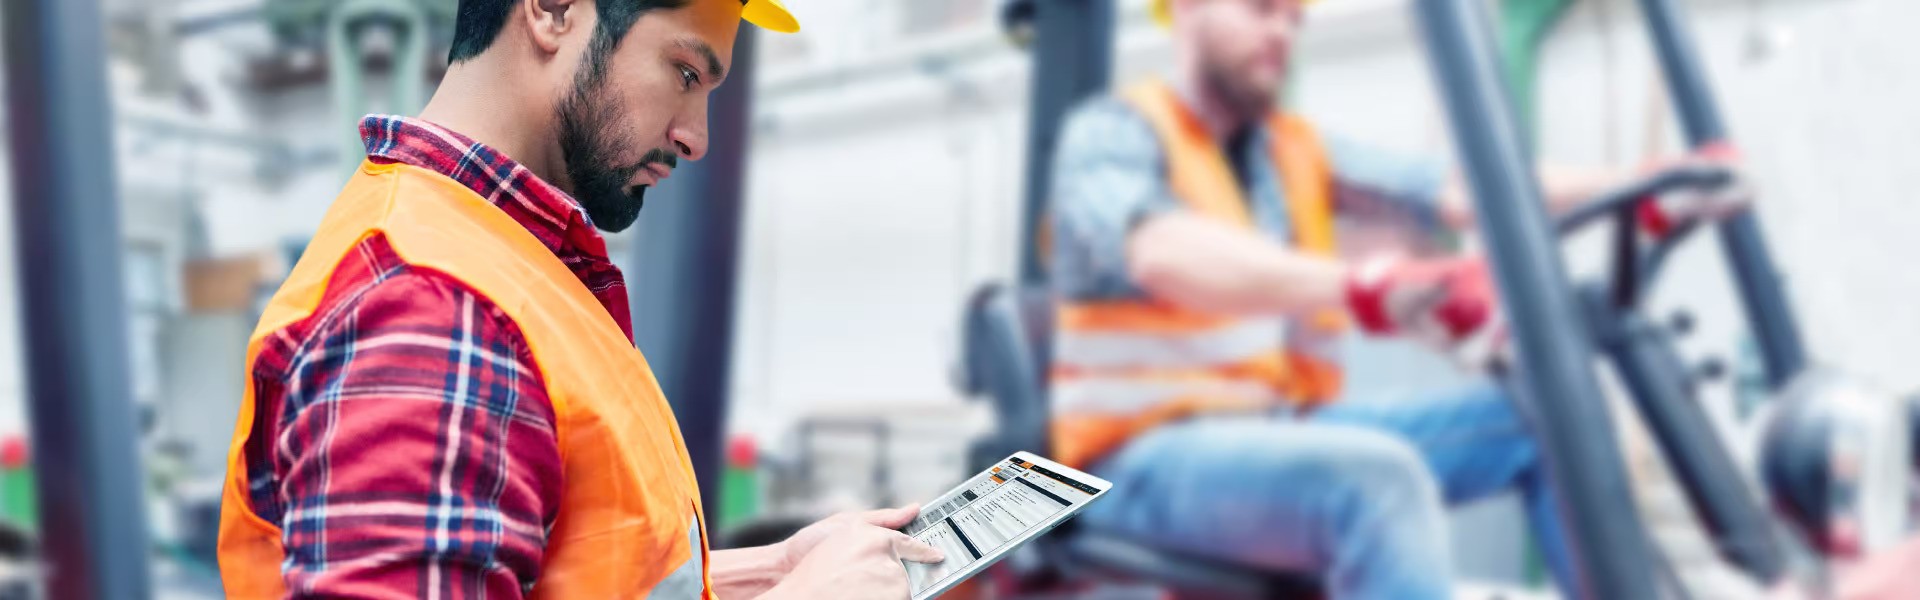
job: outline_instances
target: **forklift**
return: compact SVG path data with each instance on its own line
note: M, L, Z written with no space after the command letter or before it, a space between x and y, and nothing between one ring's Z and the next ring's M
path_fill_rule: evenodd
M1474 198L1480 231L1499 289L1511 344L1493 375L1510 387L1540 439L1578 571L1573 587L1580 598L1693 598L1651 541L1636 506L1596 364L1607 364L1616 375L1722 560L1766 589L1796 588L1809 597L1830 597L1836 585L1828 563L1906 544L1920 449L1912 442L1920 425L1920 406L1876 392L1831 369L1811 368L1796 321L1742 180L1728 168L1691 165L1655 172L1549 219L1501 64L1494 20L1485 0L1411 0L1418 28L1453 128L1452 138ZM1016 450L1048 448L1046 382L1052 301L1034 245L1046 209L1044 194L1055 130L1072 104L1106 89L1114 10L1109 0L1020 0L1002 3L1001 18L1011 37L1031 45L1035 64L1024 217L1026 225L1018 283L981 285L966 306L960 390L992 403L997 435L977 442L971 461L980 466ZM1644 301L1675 248L1709 230L1716 233L1763 363L1770 402L1754 468L1742 468L1698 399L1701 374L1689 368L1676 343L1688 328L1651 317ZM1014 593L1074 588L1074 581L1125 580L1160 586L1177 598L1308 598L1325 596L1313 574L1273 572L1187 554L1081 526L1061 528L1000 570L1001 589ZM1729 155L1733 148L1676 0L1637 0L1689 147L1696 153ZM1611 265L1605 277L1591 281L1570 280L1558 242L1563 236L1611 224ZM1686 195L1718 197L1706 205L1662 201Z

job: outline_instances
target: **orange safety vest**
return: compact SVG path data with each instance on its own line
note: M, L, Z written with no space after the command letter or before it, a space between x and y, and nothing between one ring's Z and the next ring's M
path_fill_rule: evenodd
M1087 465L1119 447L1134 435L1158 425L1202 413L1269 409L1282 402L1320 403L1338 395L1343 379L1335 352L1346 323L1345 314L1333 308L1296 323L1282 319L1209 314L1150 299L1116 301L1064 301L1057 308L1051 387L1053 453L1068 465ZM1258 228L1219 144L1165 83L1149 82L1127 89L1123 98L1149 123L1163 145L1170 190L1192 211L1251 229ZM1332 256L1337 248L1331 206L1331 173L1321 142L1309 124L1295 115L1275 114L1268 119L1272 155L1285 187L1294 245L1308 252Z
M266 337L315 313L333 271L344 255L368 235L383 234L403 260L456 278L504 310L524 336L553 405L564 484L556 519L547 532L544 561L531 597L592 599L647 598L712 598L698 486L676 420L645 360L601 304L562 262L518 223L466 187L440 174L408 165L367 163L348 183L295 268L268 305L248 344L248 373ZM219 562L227 596L240 599L281 598L286 594L281 568L284 552L280 527L261 518L249 507L243 450L256 416L253 385L247 385L230 451L220 527Z

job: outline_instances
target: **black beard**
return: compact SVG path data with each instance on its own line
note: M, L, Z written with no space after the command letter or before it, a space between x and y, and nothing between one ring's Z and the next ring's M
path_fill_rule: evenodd
M1203 73L1204 84L1211 88L1214 97L1233 113L1236 121L1244 123L1256 122L1262 119L1274 109L1276 94L1267 90L1251 89L1235 80L1223 67L1206 67Z
M628 182L646 163L623 166L610 165L617 149L606 133L621 128L620 119L612 107L618 103L595 97L600 85L593 77L582 77L567 98L556 107L559 135L558 141L574 198L579 202L594 226L610 233L623 231L635 222L642 206L646 186L628 186Z

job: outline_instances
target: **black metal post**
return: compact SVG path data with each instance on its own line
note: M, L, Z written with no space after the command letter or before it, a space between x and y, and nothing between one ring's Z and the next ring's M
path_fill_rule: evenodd
M1753 332L1760 348L1770 387L1780 389L1806 366L1806 354L1794 314L1754 212L1750 210L1723 222L1719 229L1722 248L1732 270ZM1730 141L1703 66L1696 51L1684 17L1673 0L1639 0L1669 92L1686 132L1689 147L1702 148Z
M1436 77L1451 118L1455 142L1476 202L1477 215L1518 349L1517 400L1528 403L1561 505L1560 516L1579 571L1577 593L1584 598L1657 598L1648 542L1632 498L1605 400L1593 369L1594 350L1573 290L1564 272L1560 250L1545 211L1539 187L1499 70L1491 18L1480 0L1418 0L1416 12Z
M1725 558L1765 583L1775 581L1786 574L1788 562L1768 514L1752 494L1740 468L1724 446L1709 417L1696 398L1685 361L1675 349L1670 332L1632 311L1595 319L1610 324L1613 330L1600 332L1607 352L1682 486L1694 510ZM1602 292L1594 289L1588 300L1596 312L1610 310Z
M748 150L756 29L743 25L735 43L728 83L714 92L709 109L709 152L703 159L683 165L658 188L650 190L638 226L634 260L629 274L635 337L673 407L700 485L709 531L720 532L718 515L728 408L733 329L744 204L744 175Z
M1113 0L1035 0L1031 107L1029 116L1020 263L1020 281L1027 285L1039 285L1043 280L1044 267L1037 243L1045 217L1054 151L1060 127L1067 113L1078 101L1107 89L1110 77L1113 36Z
M148 537L129 372L126 305L120 262L124 249L118 215L111 113L105 69L103 23L97 0L8 0L4 5L6 69L17 262L23 309L31 439L38 492L42 549L48 563L48 597L67 599L136 599L149 597Z

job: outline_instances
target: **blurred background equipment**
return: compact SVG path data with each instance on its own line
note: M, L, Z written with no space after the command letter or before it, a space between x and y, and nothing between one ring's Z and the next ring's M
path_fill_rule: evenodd
M1028 242L1040 239L1045 221L1045 197L1052 165L1051 161L1060 123L1073 105L1107 88L1112 60L1114 4L1111 0L1061 0L1042 2L1035 1L1030 8L1020 11L1018 3L1011 4L1013 18L1002 23L1012 40L1030 39L1032 83L1027 139L1022 216L1020 282L1037 284L1044 275L1039 244Z
M1905 422L1918 429L1920 274L1893 261L1920 254L1920 217L1899 159L1920 154L1920 53L1911 51L1920 3L1883 0L1331 0L1314 3L1294 53L1291 102L1335 131L1459 159L1469 172L1511 188L1500 207L1527 199L1509 159L1537 156L1627 166L1626 147L1657 153L1710 144L1737 128L1756 189L1752 210L1653 240L1588 226L1560 237L1528 214L1487 231L1493 252L1556 262L1526 310L1559 315L1522 338L1521 383L1582 388L1567 449L1581 473L1615 482L1575 515L1635 550L1602 553L1604 584L1632 598L1670 569L1695 597L1754 598L1755 582L1821 566L1821 555L1913 535L1889 453L1900 447L1892 390L1909 391ZM1171 65L1168 37L1148 16L1149 0L793 0L809 27L800 35L755 37L740 48L736 74L714 99L712 153L653 192L638 227L607 242L630 281L639 342L670 392L712 507L718 546L770 541L829 511L928 499L991 458L1046 446L1047 286L1038 251L1051 151L1061 115L1078 100ZM21 0L4 6L9 195L0 205L0 598L220 598L212 560L218 497L239 392L246 334L360 153L353 124L362 112L415 113L443 74L456 0ZM1003 597L1271 597L1314 591L1311 576L1240 569L1084 529L1051 536L989 577ZM1512 499L1495 499L1452 516L1462 597L1539 593L1545 581ZM1462 375L1407 346L1350 343L1349 378L1366 394L1447 385ZM1484 119L1463 119L1448 91L1462 76L1431 77L1435 27L1415 11L1456 11L1482 85ZM1715 187L1696 173L1663 173L1591 214L1597 226L1659 189ZM1494 162L1454 138L1515 134ZM1745 215L1766 212L1768 240ZM1721 244L1678 244L1711 231ZM1506 237L1542 243L1516 253Z
M1592 364L1603 349L1705 527L1726 560L1765 587L1777 587L1795 579L1785 541L1760 507L1708 413L1694 401L1699 377L1677 350L1672 335L1691 330L1691 317L1662 327L1637 313L1672 248L1699 228L1716 226L1748 322L1755 332L1771 389L1783 395L1761 441L1762 470L1775 504L1820 554L1813 568L1825 572L1824 559L1850 560L1894 547L1913 534L1907 520L1915 505L1907 408L1895 397L1872 393L1833 373L1808 373L1800 333L1749 201L1742 199L1728 208L1680 215L1666 210L1658 198L1689 185L1740 189L1731 177L1685 177L1683 172L1657 174L1644 183L1598 198L1549 224L1532 177L1534 158L1515 134L1516 115L1491 71L1493 45L1475 3L1456 0L1419 0L1421 23L1452 116L1456 140L1477 200L1477 217L1496 267L1517 342L1519 380L1526 385L1556 484L1567 497L1564 515L1581 556L1583 595L1590 597L1689 596L1684 583L1652 576L1666 570L1625 492L1624 471ZM1725 155L1733 151L1683 17L1670 0L1641 0L1657 56L1689 143L1696 151ZM1615 228L1612 277L1602 283L1570 284L1552 234L1575 232L1581 224L1612 214ZM1813 581L1818 596L1834 594L1831 579Z
M1765 422L1760 461L1763 481L1775 505L1802 538L1822 552L1845 556L1868 555L1897 546L1908 536L1913 499L1911 486L1916 467L1912 460L1916 446L1911 438L1915 431L1912 408L1899 399L1833 370L1811 370L1787 385Z
M458 0L263 0L254 3L211 9L178 20L173 29L185 35L203 34L238 25L265 23L278 43L274 51L251 58L245 75L250 86L263 91L299 87L323 80L330 90L335 122L355 122L375 105L394 113L410 113L425 105L430 80L435 82L444 70L445 53ZM343 172L356 164L362 152L357 132L347 128L339 138ZM373 85L378 74L386 74L384 95ZM378 94L384 102L368 102Z
M19 551L25 545L13 540L10 572L44 570L46 594L60 598L144 598L151 594L141 461L136 449L135 407L128 374L126 296L121 275L118 209L113 177L112 125L98 3L93 0L35 0L7 3L0 15L4 28L15 249L24 285L18 289L28 318L23 323L32 438L39 450L32 453L37 478L38 560Z

